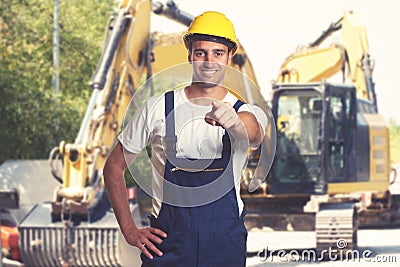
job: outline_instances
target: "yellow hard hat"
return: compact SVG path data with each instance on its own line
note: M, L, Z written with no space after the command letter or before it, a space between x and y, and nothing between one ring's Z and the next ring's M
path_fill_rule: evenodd
M223 14L215 11L207 11L200 15L195 18L189 27L187 32L184 34L183 38L186 48L189 49L189 45L190 41L199 40L204 40L216 42L221 43L227 45L230 50L231 50L234 55L238 47L238 43L233 25L231 21Z

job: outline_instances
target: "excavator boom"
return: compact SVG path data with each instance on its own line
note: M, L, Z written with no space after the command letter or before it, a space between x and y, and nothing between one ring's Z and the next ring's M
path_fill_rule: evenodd
M306 82L316 82L330 78L336 74L342 72L343 78L343 82L349 84L354 84L359 98L373 102L377 111L376 97L374 83L372 79L373 65L369 52L368 40L365 27L357 16L351 11L346 11L340 19L334 23L330 24L328 28L315 40L308 45L303 46L288 57L281 66L281 70L277 78L277 83L286 82L293 82L297 83ZM341 31L341 42L327 47L321 46L331 35L337 31Z

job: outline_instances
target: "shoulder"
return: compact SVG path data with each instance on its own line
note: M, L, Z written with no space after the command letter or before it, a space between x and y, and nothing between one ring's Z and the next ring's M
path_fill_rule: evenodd
M268 118L266 114L263 109L256 105L243 102L243 103L238 110L238 112L248 112L252 113L263 128L265 129L268 123ZM237 100L242 101L239 99L233 94L229 92L224 100L225 101L231 103L233 107Z
M150 97L146 100L145 105L149 107L156 105L158 105L164 102L165 97L165 93L162 94Z
M164 108L165 102L165 93L158 95L149 97L148 99L144 101L140 109L141 109L141 112L146 114L157 113L155 114L159 113L160 110Z
M148 115L152 114L163 115L164 113L165 105L166 101L165 100L165 96L167 92L154 96L150 97L146 100L144 102L141 107L141 112L146 114ZM174 98L175 104L179 102L184 101L182 95L183 89L179 89L172 92L174 92Z
M243 101L240 99L235 95L229 91L225 98L224 97L224 102L228 102L229 103L233 106L235 105L237 101L241 101L243 103L240 107L238 111L247 111L253 113L254 113L254 109L257 109L258 107L254 105L246 103L247 102Z

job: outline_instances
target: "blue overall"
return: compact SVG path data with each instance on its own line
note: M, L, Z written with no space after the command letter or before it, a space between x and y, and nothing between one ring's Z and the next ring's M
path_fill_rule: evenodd
M247 231L244 225L244 212L240 217L234 184L234 180L231 156L231 146L228 134L224 133L222 157L217 159L213 159L207 168L199 171L192 171L202 165L202 160L196 159L193 163L189 160L176 157L176 143L174 113L174 92L166 92L165 98L166 134L166 153L167 157L164 175L163 196L163 203L157 218L150 216L150 226L164 230L168 235L160 245L155 244L164 254L160 257L153 253L153 259L149 259L142 254L143 267L244 267L246 260L246 249ZM234 106L236 112L243 103L239 100ZM198 202L203 198L213 200L207 203ZM179 186L186 187L183 191ZM191 188L196 191L187 190Z

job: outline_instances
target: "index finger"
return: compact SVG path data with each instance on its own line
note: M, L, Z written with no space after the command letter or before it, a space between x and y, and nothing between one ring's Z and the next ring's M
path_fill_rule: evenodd
M212 101L213 110L215 107L216 109L224 105L229 106L227 107L232 107L231 103L227 102L224 102L216 100L214 101Z
M221 107L223 103L223 102L217 100L213 100L215 101L212 101L212 110L214 111Z

